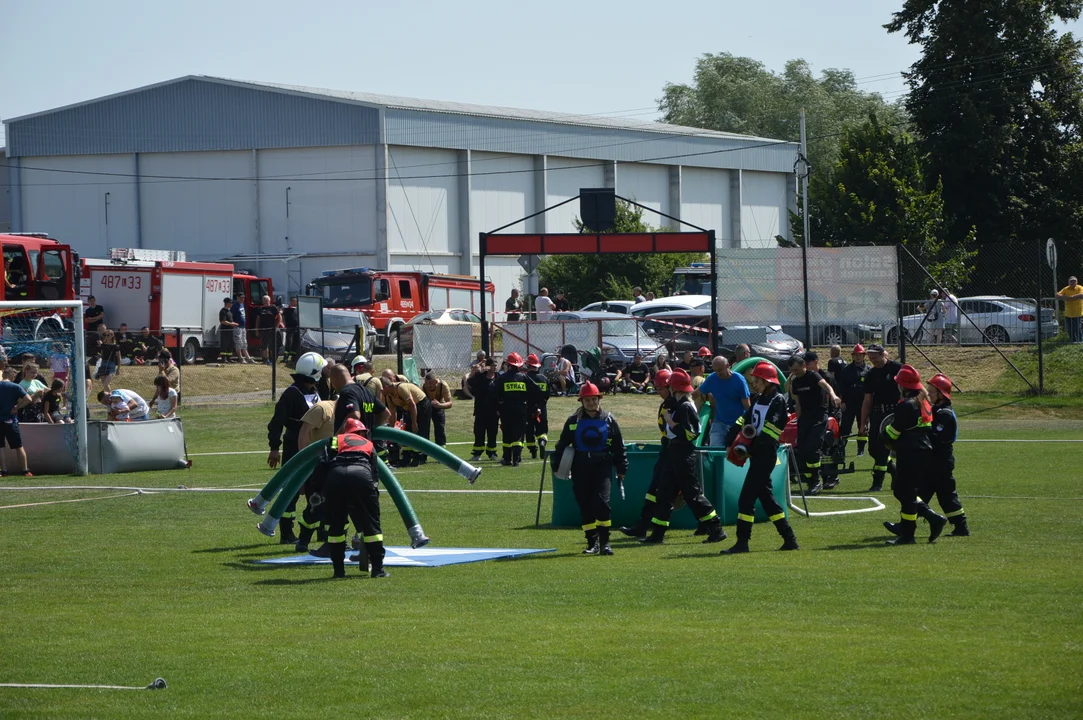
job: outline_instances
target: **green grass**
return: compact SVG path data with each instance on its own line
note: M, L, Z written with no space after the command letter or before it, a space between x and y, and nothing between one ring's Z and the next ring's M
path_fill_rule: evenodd
M257 533L243 493L161 493L0 511L0 682L143 684L165 676L170 688L160 692L0 689L0 718L111 718L372 717L376 718L635 717L850 718L889 717L1073 717L1081 714L1083 515L1078 470L1081 445L959 443L957 475L975 536L901 548L886 548L881 521L897 518L897 505L885 492L883 512L792 521L803 549L795 553L774 553L779 541L771 527L756 525L751 554L727 559L685 531L673 532L664 547L644 548L619 540L612 558L582 557L579 531L533 527L533 495L415 493L411 499L434 545L556 547L558 552L519 559L430 569L392 568L392 579L331 581L328 567L266 568L249 561L289 551ZM958 405L965 438L1083 438L1078 402L987 395L969 397ZM93 477L84 484L168 488L261 486L269 476L263 454L196 456L192 470ZM185 409L188 449L194 453L264 449L268 407ZM632 439L653 439L653 399L606 399ZM485 468L478 489L537 489L539 464L529 462L519 469ZM405 489L465 489L461 478L439 468L400 472ZM0 505L98 497L113 491L2 491ZM404 544L405 532L390 502L383 505L388 543ZM468 406L452 410L451 441L467 440ZM839 491L865 490L869 475L845 476ZM574 402L557 399L552 425ZM73 478L38 478L41 485L71 485ZM837 509L837 503L812 500L814 509Z

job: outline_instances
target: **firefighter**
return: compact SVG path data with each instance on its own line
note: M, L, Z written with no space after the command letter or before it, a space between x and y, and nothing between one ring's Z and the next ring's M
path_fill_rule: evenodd
M768 362L759 362L751 372L751 388L755 394L753 403L730 429L727 434L726 445L731 446L746 425L754 429L755 434L749 449L749 465L744 483L738 499L737 538L735 545L720 552L727 555L750 552L749 542L753 529L755 506L757 499L784 542L779 549L785 551L799 549L795 535L787 520L783 509L773 497L771 475L776 464L780 435L788 420L788 415L785 398L778 390L780 385L776 368Z
M543 453L548 442L548 429L547 406L549 395L548 380L546 376L540 372L541 364L536 354L529 354L526 360L527 376L537 386L537 392L528 404L528 414L525 437L525 443L533 459L538 457L539 446Z
M431 425L431 404L425 392L409 381L400 381L396 375L394 382L384 375L380 379L383 386L384 403L390 408L392 407L401 412L405 430L429 440ZM425 459L425 455L412 449L402 447L399 466L412 467L420 465Z
M522 371L523 359L518 353L512 352L504 359L509 369L495 379L494 390L502 428L502 452L501 466L519 466L521 457L528 416L528 404L539 402L538 386Z
M350 367L354 382L365 387L377 397L382 396L382 385L379 377L373 374L374 369L371 361L362 355L357 355L351 360Z
M953 527L948 537L970 536L966 515L957 494L954 475L955 459L953 453L953 445L958 433L957 417L952 407L951 398L952 380L945 375L937 373L928 382L928 390L933 407L933 421L930 431L930 439L933 449L930 467L924 482L919 488L919 496L929 502L935 494L943 512Z
M611 476L615 470L618 483L622 483L628 468L628 462L624 444L618 423L611 414L601 409L601 392L594 384L585 381L578 394L582 407L566 419L554 456L561 459L566 448L574 448L571 475L574 495L581 512L582 527L588 544L583 555L613 555L609 542L611 525L610 495Z
M273 469L288 462L298 451L298 437L303 416L320 400L317 390L317 382L322 376L327 363L323 357L315 353L306 353L299 358L292 374L294 382L284 391L277 401L273 415L267 426L270 450L267 460L268 466ZM294 495L280 521L280 543L297 545L298 538L294 533L294 522L298 495Z
M691 398L693 388L690 376L682 370L676 370L671 375L667 383L673 398L672 410L668 409L663 412L663 418L673 434L663 455L665 459L665 472L659 490L652 520L652 533L641 542L659 545L663 542L676 495L680 492L700 524L704 526L707 536L703 543L713 543L722 541L726 536L716 511L704 495L701 483L696 474L695 442L700 433L699 415Z
M324 456L310 479L325 503L328 526L328 552L333 564L335 578L345 577L346 525L348 516L360 522L362 538L373 578L389 577L383 566L385 553L380 521L378 478L375 450L364 424L357 418L349 417L324 451Z
M493 388L496 376L496 362L490 358L476 365L467 383L474 401L473 410L473 424L474 442L471 459L472 463L480 460L483 451L491 461L496 459L496 439L499 422Z
M430 402L435 445L446 447L446 410L452 407L453 403L449 385L431 372L426 374L423 385L423 389Z
M915 544L916 519L920 516L928 521L930 528L929 543L940 535L948 520L931 510L917 493L929 469L932 448L929 432L932 425L933 413L929 395L922 384L918 371L909 365L902 365L894 380L903 395L895 407L890 422L884 422L882 428L873 430L880 436L880 442L895 450L897 467L892 479L891 488L894 496L900 503L900 523L885 522L883 526L898 537L887 543L893 545Z
M847 438L852 433L855 420L859 420L864 399L864 379L869 369L866 360L865 348L859 343L854 346L851 355L851 362L839 370L836 374L842 406L842 416L840 428L843 461L845 461L845 452L847 444ZM859 421L856 439L857 445L857 457L864 456L867 438Z
M796 355L789 360L792 376L789 388L795 400L798 432L795 454L803 481L808 485L807 494L816 496L823 488L820 475L822 460L821 452L827 425L827 401L838 407L841 403L830 384L816 371L808 368L807 364L818 363L818 355L812 350L802 356Z
M654 382L661 400L657 414L657 423L660 435L660 449L658 457L653 469L651 481L644 498L643 505L639 521L635 525L619 527L619 531L626 536L644 539L651 524L662 476L665 472L664 454L670 438L674 432L668 427L664 416L667 411L672 412L671 395L667 384L671 375L670 370L659 370L655 375Z
M864 398L861 411L860 430L869 436L869 452L873 459L872 482L869 492L878 492L882 490L885 474L889 472L894 476L894 464L890 459L890 451L881 440L880 427L885 417L894 411L900 397L899 390L894 379L902 368L902 364L888 358L883 345L873 344L868 347L868 357L873 367L863 377Z

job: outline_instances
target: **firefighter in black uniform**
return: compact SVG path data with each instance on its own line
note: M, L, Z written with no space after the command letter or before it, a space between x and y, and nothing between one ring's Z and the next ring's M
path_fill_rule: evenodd
M661 448L656 462L653 469L651 481L645 496L640 518L634 526L624 526L618 529L624 535L644 539L651 524L660 484L665 470L664 456L669 440L673 433L665 421L665 413L673 410L668 384L671 374L669 370L663 369L655 373L654 384L661 399L657 414L657 422L660 435L660 442Z
M783 509L773 497L771 475L777 462L779 438L788 420L786 399L778 390L780 384L776 368L768 362L759 362L751 371L751 388L754 393L752 404L728 431L725 445L731 446L746 425L756 431L749 448L749 466L738 501L737 542L730 548L723 550L720 554L736 554L749 552L749 543L755 518L755 504L758 500L784 542L779 549L786 551L799 549L795 535L787 520Z
M900 523L885 522L883 526L898 537L888 543L892 545L915 544L916 521L919 516L925 518L930 526L929 543L933 542L942 532L947 520L930 509L918 494L929 468L932 447L929 434L933 418L932 407L917 370L909 365L903 365L893 380L904 394L896 406L890 421L883 424L883 428L876 429L882 443L895 449L897 467L892 479L891 488L894 496L900 503Z
M854 346L851 356L852 362L846 365L835 374L842 403L842 418L840 424L840 430L843 462L844 462L848 436L852 434L855 420L860 421L862 407L864 400L864 378L869 369L865 361L865 348L859 343ZM867 438L863 428L858 421L857 444L857 456L864 456Z
M467 382L469 389L474 401L473 410L473 423L474 443L472 449L471 461L475 462L481 459L482 452L486 453L490 460L496 459L496 440L499 423L493 386L496 378L496 362L491 358L477 365Z
M827 400L837 407L841 402L828 381L818 372L807 368L806 363L818 362L818 355L810 350L803 356L793 356L790 361L790 367L793 373L789 388L795 400L798 432L795 452L801 474L808 487L807 494L816 496L823 488L820 475L822 460L821 454L827 423Z
M537 386L522 370L523 360L519 353L511 352L505 360L509 370L497 377L494 387L502 429L502 447L503 451L501 466L516 466L520 464L528 416L528 403L537 403L539 394Z
M537 388L537 392L532 399L528 401L528 413L525 436L525 443L533 459L538 457L539 445L543 453L548 442L547 402L549 397L548 378L540 372L541 364L536 354L529 354L526 360L527 375Z
M643 364L642 354L636 353L632 362L618 372L614 387L624 392L642 393L646 391L650 378L650 366Z
M587 547L582 553L589 555L613 555L609 542L611 525L610 493L611 489L611 476L615 470L618 483L622 483L628 468L628 462L622 435L616 419L609 413L601 410L601 392L594 384L587 382L580 387L579 398L583 406L566 420L555 450L555 457L562 458L566 448L574 448L571 475L574 495L581 512L582 528L585 532Z
M367 436L367 429L360 420L350 417L325 449L324 455L309 481L324 498L328 525L328 552L333 564L335 578L345 577L346 525L348 516L360 522L362 538L373 578L388 577L383 568L385 552L381 532L377 465L374 446Z
M869 452L873 459L872 482L869 492L878 492L882 490L885 474L890 472L894 476L894 464L890 459L890 449L882 442L880 428L885 417L894 412L900 398L899 389L894 380L902 366L897 362L888 358L882 345L873 344L868 347L868 357L873 367L866 373L863 380L864 394L859 428L869 436Z
M292 376L294 381L282 394L277 401L273 415L267 426L270 450L267 461L269 467L273 469L289 461L298 451L298 435L300 431L302 417L320 400L316 386L326 365L325 358L315 353L307 353L299 357ZM299 538L293 533L298 493L292 499L280 520L280 544L296 544Z
M653 516L651 534L642 542L656 544L662 544L673 508L673 502L679 490L696 518L706 531L707 537L703 543L713 543L722 541L726 536L716 511L703 493L702 485L696 473L695 442L700 433L699 415L690 396L693 390L691 377L681 369L671 373L668 383L673 399L673 409L665 411L663 416L667 426L674 433L663 454L665 458L665 471L658 494Z
M919 497L931 502L934 493L948 521L954 526L952 532L948 533L949 537L970 536L966 515L957 494L954 473L955 461L953 453L953 445L958 433L957 418L951 403L952 380L944 374L936 374L928 382L928 390L933 408L933 421L930 430L930 439L933 449L930 467L925 476L925 482L919 486Z

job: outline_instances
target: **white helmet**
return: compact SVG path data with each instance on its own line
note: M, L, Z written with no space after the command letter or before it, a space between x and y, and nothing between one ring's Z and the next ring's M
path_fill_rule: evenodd
M327 362L323 357L313 351L302 355L297 361L293 374L307 378L314 381L319 379L321 373Z
M361 355L356 355L350 362L350 366L351 370L355 369L359 364L367 364L369 361L365 356Z

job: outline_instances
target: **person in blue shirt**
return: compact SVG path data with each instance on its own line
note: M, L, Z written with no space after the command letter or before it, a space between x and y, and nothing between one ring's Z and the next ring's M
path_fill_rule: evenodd
M747 382L741 374L732 372L728 360L721 355L713 359L712 367L713 371L698 388L699 394L704 397L711 406L713 411L710 433L710 447L724 447L726 435L730 426L738 420L750 406L750 394Z
M233 320L238 325L233 330L234 348L237 354L237 358L243 363L255 363L248 352L246 318L245 297L243 293L237 293L235 300L230 309Z
M28 470L27 455L23 445L16 415L18 411L30 405L34 400L20 384L7 381L0 381L0 447L5 450L7 468L12 469L18 474L29 477L33 474ZM5 476L9 474L5 469L1 474Z

